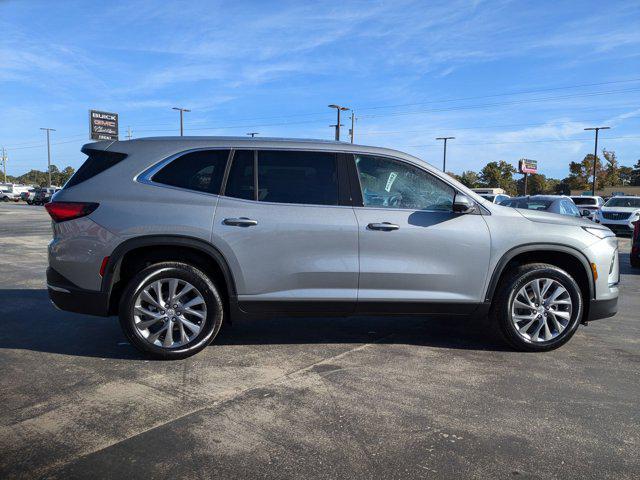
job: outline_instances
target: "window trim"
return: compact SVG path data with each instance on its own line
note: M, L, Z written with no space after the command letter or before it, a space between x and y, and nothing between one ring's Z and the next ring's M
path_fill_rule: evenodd
M395 208L380 206L365 206L360 179L355 159L356 154L367 156L377 157L404 165L408 165L436 179L446 185L453 190L453 196L455 202L455 196L461 192L448 182L431 172L411 162L408 162L398 158L384 155L365 153L351 153L351 160L350 177L352 190L352 197L357 197L357 204L355 201L352 207L357 208L373 210L395 211L416 212L445 213L455 213L453 210L453 204L451 211L425 209ZM479 212L485 213L478 209ZM354 187L356 191L353 191Z
M148 168L134 177L134 181L142 184L171 189L186 192L216 197L221 196L225 183L225 176L230 163L230 159L234 149L228 146L226 147L202 147L185 150L171 155ZM160 183L152 180L153 176L173 161L185 155L199 151L219 151L222 150L228 150L229 154L226 161L220 191L218 194Z

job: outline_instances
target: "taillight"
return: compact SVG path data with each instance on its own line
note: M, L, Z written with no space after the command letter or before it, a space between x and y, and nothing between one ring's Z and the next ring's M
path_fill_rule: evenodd
M99 205L98 203L80 202L50 202L44 206L54 222L62 222L83 217L93 212Z

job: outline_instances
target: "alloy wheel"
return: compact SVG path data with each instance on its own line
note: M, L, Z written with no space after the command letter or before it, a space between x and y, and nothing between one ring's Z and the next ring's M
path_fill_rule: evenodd
M518 335L528 341L538 343L553 340L562 334L569 325L572 317L573 304L568 290L557 280L549 278L540 278L530 281L520 288L512 300L511 307L511 319Z
M138 294L135 300L133 314L135 327L138 332L147 342L158 347L172 349L181 347L195 339L202 329L207 319L207 310L204 298L195 286L184 280L176 278L164 278L153 282L143 288Z

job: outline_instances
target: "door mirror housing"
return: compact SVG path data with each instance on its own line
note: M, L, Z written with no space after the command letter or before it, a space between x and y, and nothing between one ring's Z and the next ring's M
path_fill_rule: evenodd
M580 213L582 214L580 215L584 217L588 217L590 216L592 212L588 209L582 209Z
M456 193L453 204L453 212L458 213L468 213L473 210L475 204L469 197L465 195L460 193Z

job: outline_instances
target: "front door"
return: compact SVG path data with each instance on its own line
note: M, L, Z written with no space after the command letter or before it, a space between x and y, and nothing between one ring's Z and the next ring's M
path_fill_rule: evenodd
M357 178L362 196L362 205L354 208L358 222L360 270L358 300L358 311L362 313L389 312L471 313L483 299L483 290L489 264L490 240L488 228L481 214L455 214L452 208L455 191L449 184L415 165L394 159L364 155L355 155Z
M212 235L214 244L219 246L230 265L236 285L240 309L249 313L274 312L350 313L354 311L357 294L358 270L358 231L354 211L350 205L341 205L348 183L339 166L339 155L327 152L264 150L260 151L236 151L228 174L225 189L217 204Z

